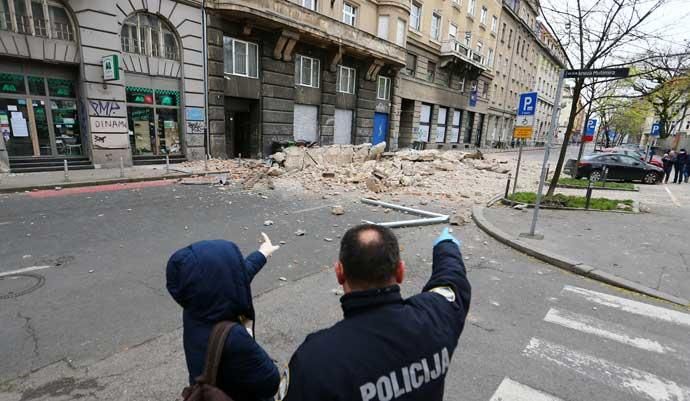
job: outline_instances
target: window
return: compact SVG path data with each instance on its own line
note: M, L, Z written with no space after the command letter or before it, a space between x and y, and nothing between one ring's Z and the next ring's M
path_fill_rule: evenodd
M405 72L409 75L414 77L415 76L417 61L417 56L413 54L409 53L407 53L406 60Z
M460 92L464 92L465 88L465 79L464 76L460 82L460 86L459 88Z
M389 100L390 96L391 78L380 76L379 75L377 85L377 99L382 100Z
M492 17L491 32L496 33L497 31L498 22L498 18L495 15L493 16Z
M469 0L468 3L468 10L467 12L469 16L474 16L475 12L476 4L476 0Z
M316 0L301 0L301 4L302 6L311 10L316 10Z
M467 48L471 47L472 33L473 32L468 31L466 32L465 33L465 44Z
M434 62L428 61L427 72L427 79L429 82L433 82L435 77L436 64Z
M343 2L343 22L349 25L354 26L355 26L356 20L356 16L357 8L354 6L350 4L345 2L344 4Z
M234 75L252 78L258 78L258 45L253 43L243 41L229 37L223 37L224 59L224 74Z
M462 114L460 110L454 110L452 119L451 128L451 132L449 140L451 143L455 143L459 142L459 134L461 122L461 116Z
M74 41L74 33L71 22L64 7L58 4L53 3L48 0L0 0L0 30L5 30L27 35L33 35L39 37L50 38L70 41Z
M144 155L179 154L182 150L181 145L179 123L179 116L180 96L179 91L127 86L126 91L128 125L131 132L130 139L131 148L134 155Z
M295 81L296 85L318 88L319 87L320 69L320 60L301 55L297 55L295 61Z
M158 17L151 14L142 13L138 13L129 17L124 21L121 33L121 40L122 50L126 52L175 60L179 60L177 40L172 28Z
M420 32L422 10L421 5L412 1L411 7L410 20L410 28Z
M423 142L428 142L429 138L430 131L431 111L431 105L422 103L421 110L419 126L417 140Z
M501 42L504 42L506 29L506 23L504 23L502 24L501 37Z
M494 50L490 48L489 50L488 48L488 57L487 64L489 67L493 67L494 59Z
M435 40L439 40L440 34L441 16L435 13L432 14L431 31L431 38Z
M447 120L447 116L448 108L444 107L439 107L438 110L437 120L436 135L436 143L444 143L445 139Z
M481 9L480 16L480 23L482 24L486 24L487 20L488 9L486 7L482 7Z
M398 18L397 23L396 35L396 39L395 43L399 46L405 46L405 33L406 21L402 19Z
M455 24L451 23L449 25L448 33L449 39L454 40L456 39L457 33L457 27Z
M377 33L378 37L379 37L386 40L388 39L389 21L389 16L379 16L378 19L378 29Z
M337 87L337 91L342 93L355 94L356 69L340 65L338 66Z

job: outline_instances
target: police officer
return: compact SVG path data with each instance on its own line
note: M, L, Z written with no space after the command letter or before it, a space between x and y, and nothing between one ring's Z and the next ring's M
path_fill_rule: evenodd
M461 243L445 229L434 243L432 274L422 293L406 299L401 297L399 284L404 280L405 264L400 258L398 241L390 229L375 225L360 225L349 230L342 239L339 259L335 268L337 279L346 294L340 299L345 318L332 327L309 335L293 356L283 376L278 399L288 401L359 400L365 401L414 400L434 401L443 399L445 378L468 312L471 292L460 250Z

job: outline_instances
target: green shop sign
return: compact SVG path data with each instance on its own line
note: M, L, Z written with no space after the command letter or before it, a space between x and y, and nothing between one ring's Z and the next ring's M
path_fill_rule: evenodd
M9 93L25 93L24 83L24 79L23 75L2 73L0 76L0 92Z

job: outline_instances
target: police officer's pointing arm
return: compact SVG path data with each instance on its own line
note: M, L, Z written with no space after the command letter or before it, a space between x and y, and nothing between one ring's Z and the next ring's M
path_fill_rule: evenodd
M433 252L432 275L423 290L437 293L444 296L448 300L455 303L461 308L461 312L466 315L469 309L471 294L471 287L467 277L465 268L460 250L461 242L456 238L450 234L448 228L445 228L434 244Z

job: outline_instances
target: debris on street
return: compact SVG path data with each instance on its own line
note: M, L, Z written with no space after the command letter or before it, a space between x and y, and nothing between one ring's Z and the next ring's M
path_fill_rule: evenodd
M344 207L340 205L336 205L332 207L331 212L334 215L343 215L345 212Z

